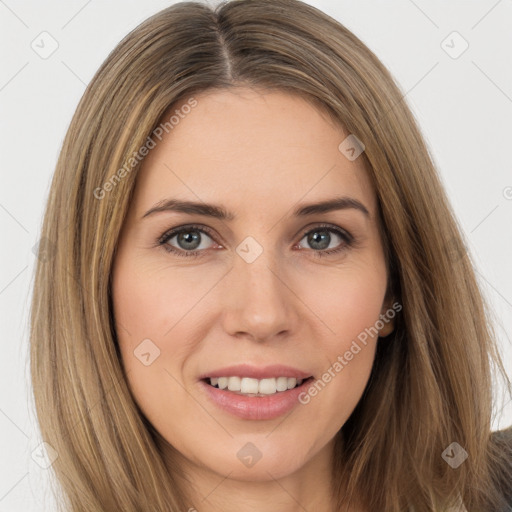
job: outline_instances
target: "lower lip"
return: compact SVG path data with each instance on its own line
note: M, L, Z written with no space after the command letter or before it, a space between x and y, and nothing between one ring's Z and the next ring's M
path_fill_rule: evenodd
M221 409L242 419L255 420L270 420L281 416L289 412L299 404L299 395L303 392L314 378L310 377L304 381L301 385L295 388L263 397L252 397L241 395L214 387L204 381L200 382L208 397Z

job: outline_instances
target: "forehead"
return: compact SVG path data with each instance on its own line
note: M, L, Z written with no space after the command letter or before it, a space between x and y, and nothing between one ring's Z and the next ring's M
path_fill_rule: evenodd
M277 91L259 92L245 87L227 90L209 91L193 97L197 104L192 108L182 108L190 98L186 98L172 107L161 120L166 123L173 115L173 121L163 133L161 141L153 137L156 145L145 158L137 179L135 201L138 211L169 195L196 200L228 203L236 209L237 205L248 204L252 206L265 203L267 208L293 204L301 199L310 200L343 194L363 200L371 211L375 208L374 192L362 156L351 162L339 149L339 144L350 134L324 113L300 96Z

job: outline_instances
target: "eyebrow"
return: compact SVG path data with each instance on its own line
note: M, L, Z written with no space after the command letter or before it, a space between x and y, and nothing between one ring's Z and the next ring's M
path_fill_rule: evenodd
M200 202L187 201L175 199L166 199L157 203L144 214L141 219L143 219L155 213L167 211L194 214L230 221L236 218L234 214L217 205ZM354 209L362 212L365 216L370 217L369 211L359 200L349 197L343 196L319 202L303 205L294 210L293 214L298 217L303 217L318 214L326 213L337 210Z

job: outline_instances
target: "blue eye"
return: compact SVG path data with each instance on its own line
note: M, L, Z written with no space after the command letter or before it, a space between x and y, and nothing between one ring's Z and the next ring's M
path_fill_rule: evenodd
M212 234L210 234L208 229L203 226L188 225L172 229L163 234L157 241L157 244L162 246L168 252L181 257L196 257L201 256L205 253L205 249L210 248L213 241ZM307 231L303 232L301 242L305 239L314 255L320 257L331 255L348 249L354 243L354 238L346 230L329 225L321 225ZM302 250L307 249L299 243L298 247Z
M208 247L204 245L203 238L212 239L205 230L206 229L193 226L185 226L183 227L166 232L157 242L164 247L164 249L177 255L186 257L191 256L199 256L202 251ZM169 243L174 239L177 239L175 241L177 245Z
M305 239L314 252L315 256L324 257L322 256L338 253L349 248L353 242L353 238L349 233L344 230L327 225L322 225L305 232L301 241ZM337 238L339 242L335 242ZM330 245L334 242L334 246Z

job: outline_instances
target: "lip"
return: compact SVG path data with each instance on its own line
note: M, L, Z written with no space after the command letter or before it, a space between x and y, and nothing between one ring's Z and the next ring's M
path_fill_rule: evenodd
M219 389L212 386L204 379L198 382L209 400L222 410L240 418L248 420L269 420L277 418L289 412L295 407L300 404L299 399L299 395L305 391L314 378L306 378L300 386L283 392L279 392L263 397L253 397L241 395L232 392ZM230 376L238 375L236 372ZM280 373L279 376L287 376ZM220 376L226 376L225 373Z
M281 365L271 365L259 367L247 364L239 364L210 371L200 376L199 379L203 380L207 378L230 377L236 376L241 377L247 377L260 380L265 378L280 377L286 377L300 379L305 379L312 376L312 374L289 366Z

